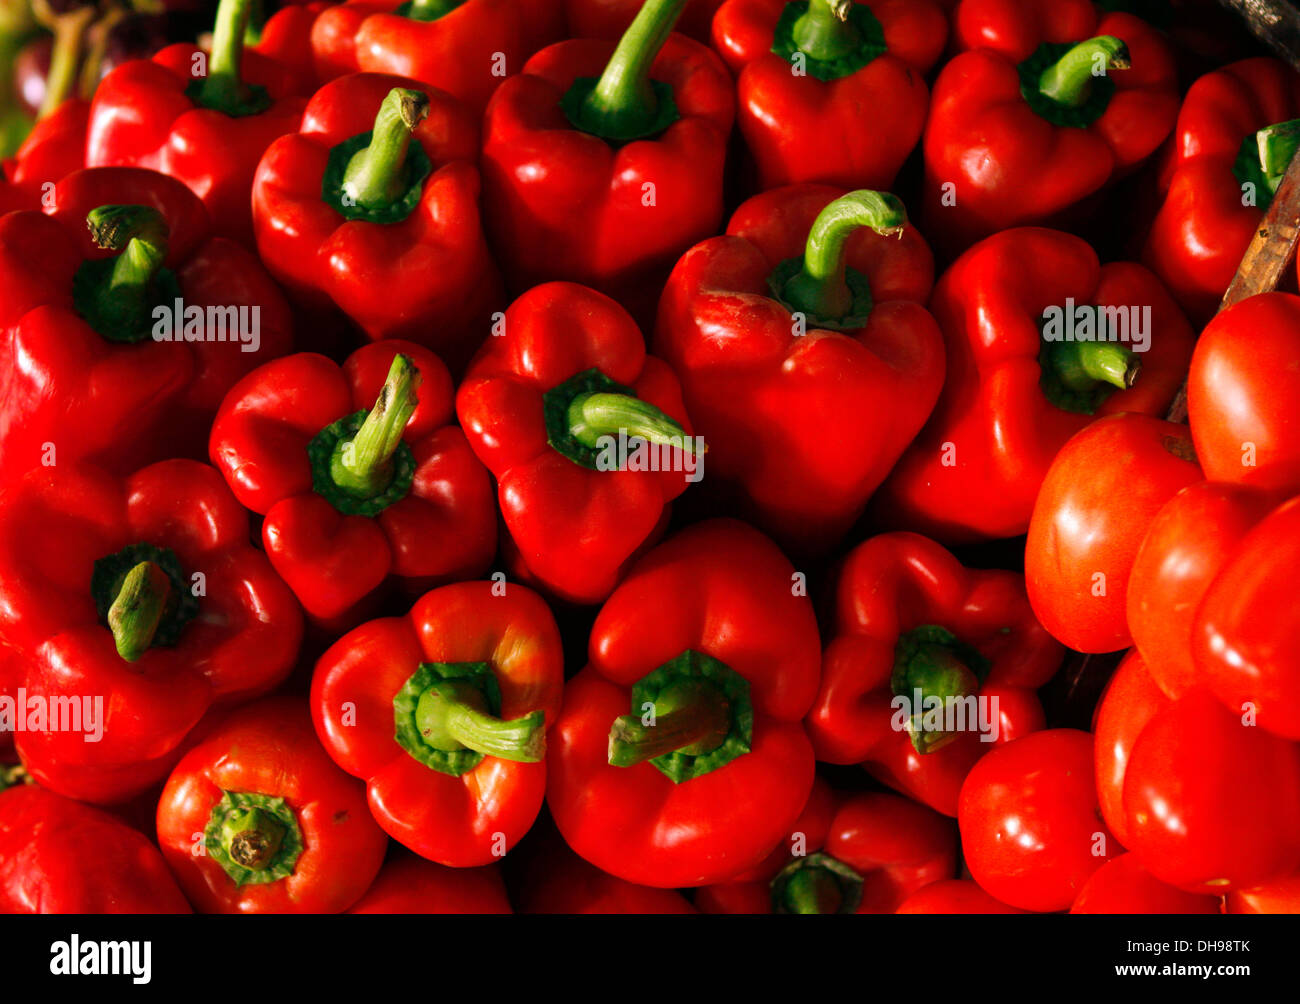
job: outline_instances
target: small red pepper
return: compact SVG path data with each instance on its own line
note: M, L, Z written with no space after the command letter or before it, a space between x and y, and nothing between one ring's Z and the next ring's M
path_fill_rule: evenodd
M712 474L731 491L746 516L793 551L823 551L834 545L862 512L870 496L925 422L944 382L942 335L924 306L933 285L933 259L923 238L907 224L903 204L892 195L809 184L778 189L749 199L732 217L725 236L711 238L692 248L677 265L662 296L654 345L682 378L689 409L709 445Z
M40 210L48 203L51 188L68 175L84 167L86 134L90 107L89 102L78 98L67 99L50 115L38 121L12 158L5 162L0 190L0 211L6 212L18 209Z
M492 245L515 293L547 280L572 280L614 296L640 320L652 318L656 296L675 259L695 242L715 233L722 218L723 167L734 114L733 86L728 72L710 49L669 31L686 0L648 0L616 47L609 41L582 39L557 43L532 56L519 76L505 80L488 110L484 125L484 204Z
M951 878L956 870L956 835L953 823L929 809L894 794L872 793L839 796L823 842L808 841L804 854L786 856L787 863L767 882L753 882L730 886L712 886L696 891L696 903L705 913L862 914L894 913L908 896L932 882Z
M146 837L109 814L33 785L19 785L0 792L0 914L187 914L192 912L159 853Z
M390 339L354 351L342 367L320 355L300 352L257 369L232 389L212 426L211 457L242 504L265 517L261 535L270 560L314 620L335 629L355 625L380 601L382 588L400 583L410 593L485 572L496 550L496 520L490 480L458 429L452 425L452 382L444 364L426 348Z
M756 165L761 190L798 182L819 182L851 188L888 189L923 133L929 98L924 76L941 56L948 27L944 13L930 0L798 0L729 0L717 11L712 30L714 45L738 77L738 125Z
M1038 228L1019 228L990 237L963 254L940 278L930 305L947 342L947 374L943 392L930 420L877 494L878 517L888 527L912 529L945 542L1017 536L1027 531L1035 500L1051 462L1068 439L1099 417L1122 412L1162 414L1178 390L1191 355L1194 333L1161 283L1142 266L1126 262L1099 263L1095 250L1077 236Z
M1099 14L1088 4L1044 4L1037 0L998 0L992 3L962 4L957 13L956 39L979 43L950 60L935 82L924 140L925 180L921 214L924 232L954 254L998 230L1032 224L1062 226L1079 221L1094 208L1095 196L1151 156L1171 132L1180 105L1175 63L1161 34L1137 18L1125 13Z
M299 131L276 140L263 156L251 188L257 247L267 266L305 308L341 308L371 339L400 338L431 346L458 372L488 332L504 297L500 276L488 249L479 215L478 126L468 110L444 94L401 77L370 73L350 75L325 85L309 102Z
M250 546L248 518L212 467L178 459L149 466L124 479L68 464L33 472L10 488L0 520L0 629L5 643L26 656L23 684L29 708L37 703L46 713L17 732L16 743L28 772L51 790L87 801L110 803L126 800L166 775L193 729L210 709L268 693L286 677L296 661L303 623L299 608L264 556Z
M310 36L318 76L323 82L358 70L402 75L446 91L481 114L496 89L507 76L518 73L527 59L543 47L564 37L562 0L353 0L332 6L315 19Z
M390 857L364 896L346 912L353 914L507 914L512 912L503 882L495 866L472 868L449 868L410 854L401 853Z
M319 659L313 679L311 705L317 732L329 753L345 771L366 781L371 810L382 828L405 846L427 858L452 867L482 866L502 857L525 835L541 808L546 784L546 733L557 721L563 687L563 655L558 629L546 604L526 586L467 581L433 590L416 602L407 618L384 618L364 624L344 636Z
M1208 73L1191 86L1181 108L1174 133L1171 157L1161 174L1159 208L1144 245L1142 260L1164 281L1197 325L1205 324L1216 311L1300 141L1300 75L1277 59L1258 57L1236 62Z
M310 2L291 2L277 10L262 26L252 50L290 69L301 81L316 81L315 55L311 42L311 33L318 16L324 11L336 5L332 0L310 0Z
M248 193L259 158L274 139L297 130L311 82L299 79L292 70L253 51L244 51L244 35L254 0L220 0L211 56L188 42L168 46L149 59L131 60L113 69L97 87L91 108L86 150L87 166L134 166L154 169L183 181L206 204L218 233L252 247L252 218Z
M561 717L552 734L547 795L553 818L570 846L593 865L631 882L670 889L720 882L758 864L787 833L808 799L814 776L813 752L800 722L815 697L820 649L814 614L794 569L770 540L740 521L715 520L692 525L641 558L598 613L590 639L589 666L567 684Z
M671 502L703 468L702 451L692 434L676 377L664 362L646 354L641 335L631 317L608 297L573 283L548 283L526 292L505 311L502 334L488 338L470 367L456 397L460 421L477 456L496 475L501 512L518 556L519 573L572 602L596 603L608 595L631 560L662 534Z
M363 785L336 767L319 745L308 714L299 699L277 698L250 705L221 721L190 749L169 777L158 805L157 828L163 855L191 902L204 913L339 913L358 901L380 871L388 841L368 812Z
M204 457L208 426L225 392L254 366L291 349L291 317L281 293L253 255L231 241L210 237L208 217L198 200L179 182L140 168L78 170L55 185L48 214L18 213L0 219L0 369L7 396L0 406L0 446L8 478L40 466L89 458L120 473L172 455Z
M872 538L851 551L838 581L836 630L825 646L821 690L807 723L819 761L863 764L877 779L945 814L956 816L961 785L977 760L1000 745L1044 727L1044 716L1035 691L1049 680L1064 658L1063 648L1041 627L1030 608L1023 577L1011 571L966 569L940 545L913 533L891 533ZM941 713L930 715L930 702L940 702Z

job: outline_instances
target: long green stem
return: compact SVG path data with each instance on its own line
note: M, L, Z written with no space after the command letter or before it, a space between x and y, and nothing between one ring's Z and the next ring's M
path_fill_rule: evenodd
M355 436L351 440L339 442L331 459L330 473L335 484L352 495L367 497L380 493L393 478L392 459L401 441L406 425L418 404L415 392L421 382L419 373L409 356L398 354L394 359L384 384L373 407Z
M1102 75L1102 71L1113 69L1125 69L1130 66L1128 49L1123 41L1113 36L1100 36L1079 43L1066 52L1059 60L1043 71L1039 83L1041 93L1055 102L1072 107L1080 107L1088 101L1094 79Z
M539 710L517 719L503 720L490 714L482 691L469 683L448 680L436 683L421 695L416 708L415 719L423 742L436 749L448 752L465 749L511 761L531 763L541 761L545 751L544 713Z
M1099 381L1121 389L1128 389L1136 383L1141 367L1140 357L1119 343L1094 341L1062 341L1049 343L1047 360L1060 381L1067 389L1084 392L1094 389Z
M208 108L228 111L242 103L245 96L245 87L241 78L241 65L246 30L253 9L253 0L220 0L218 8L207 74L198 93L198 102Z
M622 37L601 76L582 104L581 116L588 130L599 135L619 135L636 133L646 122L654 120L658 111L658 99L650 81L650 69L688 0L646 0L636 17Z
M152 284L167 255L169 230L163 217L155 208L139 205L108 205L95 208L87 215L87 225L97 247L121 252L114 260L108 279L93 291L97 316L110 325L131 329L144 326L150 314Z
M82 6L54 17L52 27L54 37L44 96L36 116L38 120L48 117L71 95L77 80L82 46L85 35L96 14L94 6Z
M117 596L108 612L107 619L119 655L128 662L137 661L151 645L163 617L172 589L171 580L158 565L149 560L136 565L125 576Z
M413 131L429 114L429 99L422 91L394 87L384 99L376 116L370 143L353 155L344 173L343 189L357 205L370 208L390 205L400 197L406 186L404 172Z
M570 431L575 438L585 446L598 449L602 437L625 434L629 437L638 437L659 445L678 447L690 454L694 449L694 442L681 425L654 405L632 396L614 393L590 393L576 396L571 403L568 415Z
M730 706L722 692L705 680L685 679L668 685L654 700L654 718L652 723L646 724L640 715L632 714L621 716L613 723L609 737L608 762L613 766L628 767L673 752L700 755L714 750L725 741L731 730Z

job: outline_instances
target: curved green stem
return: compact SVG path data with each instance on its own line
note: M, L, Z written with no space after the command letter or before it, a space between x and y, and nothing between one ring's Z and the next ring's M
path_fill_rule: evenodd
M53 19L53 43L44 96L36 116L37 120L44 119L54 112L73 91L78 78L81 51L84 38L96 14L94 5L77 7Z
M731 732L730 704L719 689L704 679L688 678L672 682L660 692L654 702L654 721L646 725L638 714L621 715L613 724L609 735L608 762L613 766L629 767L675 751L698 757L720 747Z
M394 358L385 382L379 393L375 404L354 437L338 440L330 460L330 476L337 486L350 494L364 498L380 494L393 478L393 458L401 442L406 425L418 404L415 392L420 382L419 371L408 356L399 353Z
M586 447L599 448L602 437L625 434L629 437L639 437L654 444L677 447L688 453L694 451L694 442L681 425L654 405L629 395L614 393L590 393L576 396L569 405L568 418L570 434Z
M484 693L471 683L454 680L443 680L432 685L421 694L415 711L415 720L423 742L435 749L449 752L467 749L486 755L518 762L532 763L541 761L545 752L544 712L537 710L517 719L503 720L489 714Z
M826 206L817 217L810 231L801 269L787 281L780 292L782 300L793 309L818 318L843 318L853 311L855 298L846 280L844 248L849 236L860 227L868 227L883 235L900 235L907 221L906 212L901 201L895 195L867 190L850 192Z
M254 0L219 0L213 40L207 72L195 94L195 100L204 107L233 114L248 98L249 88L242 82L241 65L247 27L253 10Z
M155 208L138 205L104 205L91 210L87 217L87 226L97 247L119 251L107 276L92 292L96 316L109 325L126 329L145 327L149 318L153 283L167 255L169 231L165 220Z
M263 870L271 863L283 843L287 828L271 815L256 807L239 809L226 816L221 827L221 843L232 861L248 869Z
M1075 44L1059 59L1043 71L1039 79L1039 90L1046 97L1059 104L1074 107L1082 107L1090 97L1093 81L1100 75L1097 69L1125 69L1130 66L1128 49L1123 41L1113 36L1100 36Z
M1098 383L1105 383L1120 389L1129 389L1135 384L1141 369L1141 360L1135 353L1119 343L1092 341L1063 341L1047 343L1046 359L1061 384L1070 390L1084 392L1094 390Z
M429 99L422 91L394 87L387 95L378 110L369 144L353 155L344 172L343 189L356 205L371 208L393 205L408 187L405 169L413 131L429 113Z
M172 589L170 577L153 561L143 561L128 572L106 617L119 655L128 662L137 661L151 645L162 621Z
M848 17L854 5L852 0L810 0L808 10L797 19L793 27L793 39L798 49L814 59L829 61L841 58L853 51L863 43L862 35Z

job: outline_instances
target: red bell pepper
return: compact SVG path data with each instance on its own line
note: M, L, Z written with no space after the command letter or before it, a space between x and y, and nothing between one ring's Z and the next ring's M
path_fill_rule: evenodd
M1124 414L1101 419L1078 434L1064 446L1044 479L1029 528L1025 549L1025 580L1030 601L1039 620L1055 638L1077 651L1096 653L1118 651L1133 644L1126 617L1129 580L1139 547L1157 513L1177 492L1203 478L1186 427L1141 414Z
M1095 745L1094 765L1100 811L1108 828L1125 848L1132 846L1124 809L1124 777L1134 744L1153 716L1170 702L1150 673L1140 652L1133 649L1124 657L1108 682L1094 713L1093 726Z
M930 305L947 341L947 378L934 415L877 494L880 520L889 527L912 529L945 542L1017 536L1026 532L1039 489L1055 456L1070 437L1101 416L1124 412L1162 414L1180 387L1192 349L1194 333L1160 282L1142 266L1121 261L1100 265L1093 249L1078 237L1039 228L1020 228L992 236L969 250L940 278Z
M13 157L5 163L0 191L0 211L6 212L18 209L39 210L49 203L52 187L68 175L84 167L86 135L90 103L80 98L68 98L52 114L38 121Z
M664 362L646 354L640 332L627 313L605 295L571 283L549 283L524 293L504 314L502 334L488 338L468 370L457 396L457 412L475 453L497 478L500 507L524 576L574 603L597 603L609 594L629 562L662 533L672 500L703 473L702 448L692 436L676 377Z
M367 811L363 786L336 767L319 745L308 714L298 699L278 698L259 702L230 715L206 734L182 759L166 782L158 807L157 828L163 855L192 904L204 913L339 913L356 903L373 881L383 861L388 840Z
M643 0L563 0L570 38L618 39L632 22L642 6ZM674 30L705 44L709 43L711 25L716 12L725 0L689 0Z
M945 814L956 816L961 785L978 759L1005 743L1043 727L1044 715L1035 693L1057 670L1065 652L1033 617L1022 576L1011 571L966 569L940 545L912 533L891 533L872 538L851 551L838 578L836 631L824 647L821 689L807 723L819 761L863 764L877 779ZM942 713L930 711L936 701Z
M924 139L925 178L922 212L923 230L952 253L1002 229L1032 224L1065 226L1095 211L1096 195L1151 156L1170 134L1178 112L1179 96L1175 62L1159 32L1125 12L1101 14L1089 3L1043 3L1039 0L995 0L962 4L956 15L958 43L977 40L979 47L962 52L946 65L934 85Z
M389 858L364 896L346 912L353 914L507 914L512 912L501 877L494 865L475 868L449 868L409 854L400 854Z
M737 886L712 886L696 891L696 903L705 913L892 914L910 894L932 882L951 878L956 869L956 836L952 822L929 809L893 794L864 793L840 796L823 842L808 842L806 854L787 856L787 864L768 882L743 883Z
M184 914L192 912L157 849L141 834L107 813L30 784L0 790L0 914Z
M640 559L597 615L590 642L588 667L568 683L548 762L548 802L561 834L577 853L598 867L632 883L671 888L717 883L757 865L789 831L808 798L815 774L812 749L800 723L815 697L820 649L813 610L791 565L769 540L742 522L717 520L693 524Z
M1186 892L1159 881L1143 868L1136 854L1126 853L1111 859L1088 879L1069 910L1070 914L1219 914L1222 909L1220 896Z
M212 426L211 456L241 503L263 516L262 539L271 562L315 621L335 629L355 625L375 606L388 586L400 584L411 593L485 572L496 550L496 519L490 480L452 420L452 383L444 364L426 348L399 341L385 341L358 348L341 367L319 354L299 353L258 368L232 389Z
M1052 729L1033 733L1000 747L977 762L963 785L958 818L963 856L973 878L988 894L1009 905L1032 911L1050 912L1068 909L1094 871L1122 850L1100 819L1093 770L1093 739L1088 733L1070 729Z
M252 46L253 51L290 69L301 81L316 81L315 55L311 41L311 34L317 18L322 12L335 6L334 0L309 0L309 2L292 2L282 7L267 20L258 33L256 44Z
M738 873L726 883L705 888L716 890L735 885L766 884L789 863L792 856L801 856L809 852L809 848L816 849L824 846L839 802L836 793L824 779L819 776L814 779L813 788L802 810L785 836L758 865ZM703 890L696 890L697 905Z
M488 332L505 293L483 234L478 205L477 123L467 109L444 94L404 78L377 74L354 74L329 83L314 95L303 116L301 130L274 141L262 159L252 186L253 220L259 252L271 271L304 307L342 309L371 339L402 338L431 346L458 372Z
M892 195L806 184L764 193L745 202L731 219L726 235L704 241L682 257L662 296L654 345L682 378L689 409L709 445L711 469L745 515L795 552L825 551L839 541L926 420L944 382L942 335L924 306L933 285L933 259L923 238L907 222L902 203Z
M521 75L505 80L486 113L482 159L485 210L491 242L514 293L553 279L577 281L613 296L642 321L652 318L658 291L677 257L694 243L716 232L723 214L722 189L725 154L734 114L733 87L729 73L710 49L669 31L686 0L649 0L617 45L604 40L571 40L548 47L529 59Z
M1183 103L1174 133L1172 155L1161 176L1159 208L1145 242L1142 258L1164 281L1195 322L1203 325L1215 312L1295 150L1300 121L1300 75L1279 60L1257 56L1209 72L1192 85Z
M986 892L971 879L948 879L930 883L915 891L903 901L895 912L901 914L1022 914L1027 912L1000 902Z
M1199 459L1210 479L1290 494L1300 493L1300 438L1295 434L1300 422L1300 373L1294 363L1300 350L1300 295L1274 292L1253 296L1223 311L1206 327L1196 346L1188 378L1188 420Z
M362 0L351 0L332 6L315 19L310 36L318 77L324 81L359 70L403 75L448 92L480 114L497 88L508 75L518 73L528 58L543 47L564 37L562 0Z
M756 165L760 189L800 182L820 182L851 188L890 189L900 168L921 138L930 99L924 77L942 53L947 30L946 17L931 0L802 0L791 5L783 0L729 0L719 9L713 24L714 45L737 75L738 125Z
M452 867L482 866L502 857L525 835L541 808L546 784L546 733L557 721L563 687L563 655L558 629L546 603L524 586L469 581L433 590L418 600L406 618L385 618L362 625L340 639L317 661L310 704L317 732L330 755L345 771L366 781L371 812L388 835L424 857Z
M220 0L211 56L193 45L181 42L164 48L151 58L127 61L110 72L97 87L91 107L86 152L87 166L134 166L154 169L183 181L206 204L218 233L252 247L252 218L248 193L259 158L274 139L297 130L311 82L298 78L291 69L252 51L244 52L244 34L254 0Z
M103 804L125 800L166 776L190 733L210 709L269 692L287 676L297 658L303 623L299 608L264 556L250 547L248 519L215 470L193 461L173 460L149 466L122 480L70 464L34 471L9 488L0 518L0 635L25 658L25 726L20 722L15 741L28 771L44 785L62 794Z
M119 472L168 456L203 456L208 427L225 391L256 365L291 349L290 310L276 286L253 255L230 241L210 237L208 218L199 201L180 183L143 169L118 168L77 171L55 185L48 214L16 213L0 219L0 380L7 392L0 409L0 446L8 477L36 467L88 458Z
M1134 559L1127 586L1127 625L1152 677L1167 696L1177 698L1198 680L1193 655L1193 621L1208 588L1250 531L1281 499L1268 492L1226 483L1202 481L1182 489L1162 507L1151 522Z
M1225 897L1225 914L1300 914L1300 873L1251 889L1233 891Z

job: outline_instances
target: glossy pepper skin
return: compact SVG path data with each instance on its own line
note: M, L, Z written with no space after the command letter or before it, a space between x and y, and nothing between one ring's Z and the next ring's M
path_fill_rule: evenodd
M944 390L930 420L877 494L878 514L885 526L910 528L947 543L1015 536L1026 532L1039 489L1056 454L1069 438L1098 418L1122 412L1161 415L1176 393L1192 351L1193 331L1159 281L1143 267L1126 261L1101 265L1090 245L1075 236L1040 228L1016 228L988 238L966 252L940 277L930 306L946 338L947 373ZM1124 309L1121 316L1143 327L1150 347L1141 353L1135 327L1129 325L1129 341L1069 341L1065 312L1073 304L1078 335L1087 316L1096 332L1102 307L1150 309L1149 321ZM1048 341L1044 325L1048 307L1059 322L1059 339Z
M322 12L334 6L333 0L313 0L307 3L291 3L281 7L262 26L252 50L288 68L302 81L316 81L315 55L311 42L311 33L317 18Z
M218 233L252 248L252 219L248 193L258 161L273 140L297 129L312 82L299 79L291 69L252 51L243 52L243 37L253 0L221 0L211 56L187 42L167 46L150 59L130 60L111 71L97 87L91 107L86 149L86 166L133 166L154 169L182 181L204 201Z
M31 784L0 790L0 914L187 914L192 912L157 849L143 835L107 813Z
M519 72L527 59L540 49L564 37L564 19L561 0L421 0L400 4L391 0L354 0L329 7L317 17L309 32L317 73L322 82L356 71L383 72L412 78L450 93L480 115L504 78Z
M677 257L692 244L716 232L722 217L723 166L734 113L733 84L717 56L700 44L666 31L685 0L652 0L616 48L610 41L583 39L560 42L532 56L519 76L505 80L486 112L483 142L484 204L489 236L513 293L549 280L573 280L610 294L641 319L653 317L654 296Z
M931 0L874 0L857 4L838 0L808 0L790 5L782 0L729 0L717 11L712 30L714 46L737 75L737 122L755 164L760 190L803 181L887 190L922 135L930 98L924 77L942 53L947 30L946 17Z
M1045 477L1031 520L1025 547L1025 580L1030 602L1040 622L1053 636L1076 651L1097 653L1123 650L1132 644L1127 617L1129 580L1140 547L1150 525L1163 506L1182 489L1204 478L1185 427L1146 415L1111 415L1084 429L1064 446Z
M478 126L469 110L443 93L402 77L364 72L328 82L310 100L298 131L274 141L260 162L251 188L257 247L267 266L305 308L336 307L353 320L370 339L399 338L431 346L458 372L488 332L504 297L500 276L486 244L479 213Z
M972 879L946 879L927 884L907 897L894 912L901 914L1021 914L1028 912L1002 903L983 890Z
M495 553L496 521L490 480L452 420L452 383L445 367L429 349L391 339L359 348L341 366L320 355L300 352L257 369L230 391L212 427L210 456L243 506L265 516L261 535L269 558L314 621L333 628L353 627L392 585L416 593L442 583L483 573ZM345 469L349 446L358 463L355 474Z
M89 111L89 102L79 98L68 98L50 115L37 122L12 158L5 160L3 167L3 179L0 183L0 210L6 212L18 209L43 209L41 198L47 190L44 186L56 184L69 174L85 166L85 142Z
M168 778L157 809L158 838L165 859L196 909L205 913L338 913L355 904L370 885L383 863L387 840L367 810L363 785L336 767L319 745L308 714L296 698L274 698L240 709L214 726L181 760ZM200 833L203 853L195 853Z
M387 834L424 857L453 868L491 864L514 847L531 826L542 804L546 781L546 732L558 719L563 683L563 656L558 629L544 601L525 586L469 581L435 589L418 600L406 618L384 618L364 624L343 637L321 657L314 672L311 699L314 724L325 748L343 770L366 781L371 812Z
M609 595L630 561L662 533L671 500L681 494L704 463L683 405L679 383L665 362L646 354L641 335L631 317L609 297L582 286L559 282L540 285L517 299L504 314L502 334L488 338L469 368L457 394L457 413L471 447L497 479L500 508L524 574L557 595L577 603L596 603ZM621 429L661 445L659 469L637 469L630 453L625 462L600 446L602 436L618 437ZM574 418L574 401L608 406Z
M570 38L618 39L631 23L642 6L642 0L564 0L564 7ZM712 20L724 0L688 0L680 19L673 30L705 44L709 43Z
M851 551L841 571L837 589L835 633L824 646L821 688L807 723L819 761L863 764L877 779L947 815L956 816L962 783L978 759L1003 744L1044 727L1044 717L1035 692L1057 671L1065 652L1033 616L1022 576L1006 570L968 570L940 545L913 533L891 533L872 538ZM926 728L923 713L925 700L974 697L987 708L956 732Z
M1144 243L1142 260L1163 279L1194 321L1203 325L1215 312L1270 201L1294 146L1267 147L1277 157L1263 178L1257 136L1260 131L1300 119L1300 75L1280 61L1265 56L1235 62L1210 72L1193 83L1185 98L1174 130L1172 155L1160 174L1160 206Z
M921 216L925 231L954 253L999 230L1026 225L1066 225L1083 216L1086 201L1151 156L1172 131L1178 111L1179 95L1174 62L1160 33L1137 18L1124 13L1096 14L1088 3L1086 16L1078 17L1080 4L1042 4L1035 0L996 0L958 8L958 41L976 34L980 47L961 52L946 65L934 85L924 139L925 179ZM1094 78L1093 67L1105 62L1107 73Z
M696 904L706 913L845 913L868 914L894 913L909 895L932 882L951 878L956 869L956 835L953 823L933 811L897 795L873 792L838 796L823 842L808 842L806 855L788 856L784 867L768 882L743 883L737 886L712 886L696 891Z
M507 914L512 912L503 882L494 865L475 868L449 868L409 854L391 856L363 897L346 912L353 914Z
M588 667L567 684L562 715L554 731L548 761L548 805L566 842L590 863L630 882L670 889L716 883L758 864L785 835L807 801L813 782L813 752L800 722L815 697L820 649L811 603L794 588L794 568L765 536L736 520L712 520L690 526L640 559L598 614L591 635Z
M1068 912L1077 914L1220 914L1221 897L1189 893L1170 886L1152 877L1142 866L1136 855L1127 852L1112 859L1091 875Z
M284 297L254 256L233 242L211 235L208 217L200 202L179 182L140 168L101 168L73 172L54 186L46 216L28 211L0 219L0 382L7 390L0 412L0 447L10 476L36 467L87 459L122 473L152 461L177 456L203 457L208 426L225 392L253 367L292 348L291 319ZM174 296L210 315L211 308L223 308L211 325L204 321L205 341L182 340L182 318L175 317ZM159 305L170 309L173 341L151 338L160 323L153 311ZM111 294L107 287L119 265L122 284ZM231 307L241 312L245 322L229 323Z
M193 461L173 460L149 466L124 479L70 464L33 472L9 489L0 525L1 630L5 642L27 659L23 685L30 696L75 702L99 720L82 717L80 731L74 729L18 731L15 742L29 773L48 788L71 797L99 803L122 802L165 776L194 728L210 709L268 693L287 676L297 657L303 622L298 606L265 557L250 546L248 518L214 469ZM133 606L146 610L156 602L153 620L134 624L127 618ZM102 712L88 702L102 697Z
M933 282L933 259L923 238L907 223L902 204L893 195L804 184L766 192L740 205L725 233L696 245L676 265L661 300L654 346L681 377L688 407L709 446L710 488L718 478L746 516L794 552L824 552L840 540L925 421L943 386L943 337L925 307Z

